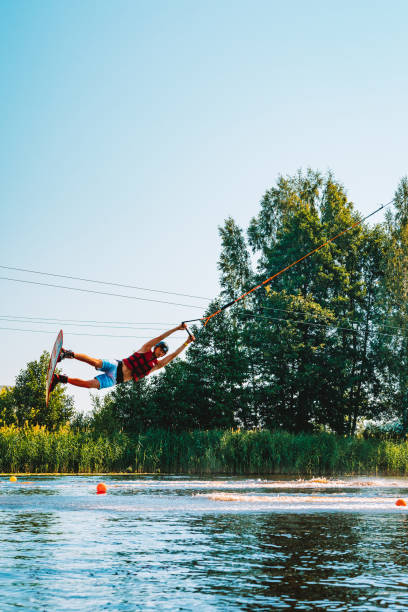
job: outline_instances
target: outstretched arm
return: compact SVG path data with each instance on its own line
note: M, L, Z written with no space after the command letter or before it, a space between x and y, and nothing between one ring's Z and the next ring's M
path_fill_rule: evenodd
M195 338L189 336L187 340L177 349L172 353L168 355L159 361L157 365L152 368L151 372L156 371L160 369L165 366L178 356L194 339Z
M177 331L182 330L186 328L186 325L183 323L178 326L165 332L159 336L152 339L147 342L143 345L139 351L140 353L144 353L150 350L158 343Z

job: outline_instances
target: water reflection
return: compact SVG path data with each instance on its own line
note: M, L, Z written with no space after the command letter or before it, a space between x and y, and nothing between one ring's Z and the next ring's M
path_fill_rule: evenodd
M0 517L0 570L2 577L2 595L3 605L1 609L12 608L25 606L29 609L46 609L43 605L47 599L45 585L51 574L55 579L55 573L52 568L52 556L55 547L60 540L62 535L58 528L58 522L53 513L45 512L24 512L2 513ZM41 607L36 607L37 602Z
M8 532L15 533L23 533L25 538L33 536L42 535L46 537L53 533L57 524L56 518L53 513L39 512L26 512L22 511L12 515L8 514L0 515L0 533Z
M339 606L347 604L349 609L359 609L362 600L377 602L379 593L385 589L392 590L394 601L408 607L408 600L406 572L407 554L390 557L390 536L407 528L407 517L367 517L350 514L316 515L256 515L228 516L212 515L195 519L193 527L201 534L213 534L209 537L210 545L207 556L200 561L210 582L214 583L218 592L225 596L233 594L238 599L252 602L248 609L262 604L289 606L299 609L335 609ZM400 540L398 548L402 548Z
M406 519L399 516L385 517L373 516L368 518L347 513L326 516L316 515L238 514L212 514L200 516L157 516L151 520L132 517L108 519L107 528L113 535L124 531L129 534L126 543L114 553L115 574L130 598L136 587L142 596L146 596L146 584L157 602L173 599L176 592L192 605L196 598L208 605L216 600L218 607L244 609L268 609L272 607L298 609L338 609L346 605L348 609L360 609L363 601L377 605L379 600L388 601L380 594L387 588L398 605L408 605L405 574L406 558L391 559L387 552L390 546L390 536L400 529L406 530Z
M42 495L46 496L57 495L60 493L55 489L43 487L39 488L40 487L25 485L21 486L15 485L13 492L13 495L19 496L20 495L25 496Z

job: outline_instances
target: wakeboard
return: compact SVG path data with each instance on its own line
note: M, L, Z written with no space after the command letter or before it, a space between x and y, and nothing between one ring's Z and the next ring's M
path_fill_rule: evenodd
M51 355L48 367L46 382L46 405L48 406L49 397L50 393L50 388L52 380L55 370L61 351L63 344L63 332L61 329L54 344Z

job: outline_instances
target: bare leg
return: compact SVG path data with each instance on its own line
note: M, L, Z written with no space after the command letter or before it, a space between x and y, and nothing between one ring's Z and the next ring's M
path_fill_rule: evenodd
M98 379L94 378L90 380L84 380L76 378L70 378L69 376L67 382L72 385L79 387L100 389L100 383ZM84 362L98 369L102 368L103 360L91 357L84 354L74 353L74 358L79 361Z
M74 357L75 359L86 363L98 369L102 367L102 361L103 360L90 357L84 354L74 353Z
M68 378L68 383L78 387L91 388L100 389L100 382L96 378L86 381L81 379L73 378ZM99 360L94 360L97 361Z

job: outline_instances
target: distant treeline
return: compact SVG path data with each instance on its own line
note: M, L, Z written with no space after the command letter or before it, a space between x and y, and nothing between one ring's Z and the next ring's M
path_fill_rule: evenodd
M186 352L186 359L174 362L158 375L141 383L119 386L97 406L97 424L108 432L118 427L127 432L142 432L149 428L162 428L174 430L228 428L232 427L282 429L295 432L309 432L321 428L341 434L353 435L366 419L399 419L404 433L408 427L408 180L403 178L395 194L395 204L387 213L386 220L373 226L359 225L235 305L213 318ZM219 230L222 244L219 261L221 296L208 307L209 314L350 226L361 218L347 198L343 187L330 176L323 177L314 171L278 179L277 186L266 192L245 234L230 217Z
M373 225L363 224L357 226L238 303L214 317L203 330L196 326L197 340L186 350L185 359L177 359L163 370L139 382L120 385L103 398L95 401L93 415L86 420L74 415L73 405L62 386L52 393L50 406L45 408L44 393L47 353L42 354L39 362L32 362L18 376L14 388L0 391L0 423L21 425L38 423L54 429L69 420L77 426L107 435L119 432L134 435L153 429L175 431L241 428L280 429L294 433L324 430L342 435L354 435L368 419L399 420L404 435L408 430L408 178L403 178L397 188L393 207L388 208L385 220ZM333 177L309 170L291 177L280 177L276 185L266 192L245 233L230 217L219 230L221 242L219 262L221 293L206 309L209 314L360 220L361 216L347 198L344 188Z
M18 428L12 426L0 428L0 473L16 472L88 473L115 472L142 473L259 475L274 474L289 474L311 476L346 474L384 474L403 475L408 473L408 443L388 440L366 439L359 437L343 437L333 434L295 434L282 431L246 431L242 430L179 432L152 430L133 436L117 433L111 436L96 435L92 432L76 431L66 427L52 433L44 427L30 427Z

